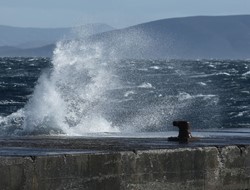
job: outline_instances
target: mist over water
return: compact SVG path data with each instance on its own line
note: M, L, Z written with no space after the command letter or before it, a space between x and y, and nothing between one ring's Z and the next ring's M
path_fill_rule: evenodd
M121 132L119 126L115 126L110 119L108 120L103 116L108 115L106 110L112 110L112 105L107 103L112 101L112 96L108 97L106 93L113 88L118 88L118 81L114 74L113 65L121 54L116 48L116 43L124 43L124 49L128 50L133 45L137 45L132 41L135 40L142 48L144 44L140 39L144 36L134 31L129 36L127 35L117 39L113 46L104 47L102 43L96 42L88 42L80 38L77 40L58 42L52 60L53 69L44 71L38 80L37 84L31 97L23 108L8 116L0 118L3 133L18 135L56 134L77 135L82 135L87 133L106 132Z
M24 117L23 130L28 133L39 133L43 132L47 134L54 134L61 133L69 135L79 135L90 132L116 132L120 131L102 116L105 111L105 107L103 104L105 101L105 92L116 84L113 78L112 69L107 62L111 61L106 59L102 56L102 49L99 44L85 44L81 41L72 41L70 42L59 42L54 52L54 56L52 61L53 65L53 70L49 73L44 73L39 79L38 84L35 88L33 95L24 109Z
M123 59L126 54L139 54L142 49L147 47L151 40L140 31L131 31L129 35L117 37L117 41L108 43L92 42L82 39L58 42L50 65L50 60L35 58L4 58L0 60L3 73L0 79L0 90L4 90L0 102L1 113L0 120L0 129L1 135L83 135L90 134L94 136L98 133L124 133L157 132L172 130L171 126L173 120L189 120L194 128L201 128L205 129L212 128L248 127L250 122L248 105L250 101L249 96L249 78L250 62L246 61L186 60L156 60L134 59ZM130 48L134 45L138 50L133 53ZM120 43L124 49L117 48L115 43ZM5 109L12 106L14 111ZM42 68L46 68L43 72L37 71ZM29 81L36 81L35 85Z

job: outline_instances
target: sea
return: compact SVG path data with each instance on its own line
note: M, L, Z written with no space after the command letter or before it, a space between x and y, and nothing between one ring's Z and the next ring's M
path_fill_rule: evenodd
M206 130L211 129L250 128L250 60L176 60L168 59L164 60L152 59L122 59L102 56L99 47L79 47L79 43L69 46L59 44L52 58L26 57L0 57L0 136L47 135L66 135L70 136L100 133L116 133L165 132L173 130L172 122L176 120L185 120L190 122L192 129Z

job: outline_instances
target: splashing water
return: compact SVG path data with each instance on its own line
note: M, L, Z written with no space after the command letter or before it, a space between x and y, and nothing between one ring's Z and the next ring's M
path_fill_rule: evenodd
M205 85L201 85L196 76L192 74L193 64L188 71L186 64L176 62L145 60L132 60L126 59L126 55L140 55L141 50L150 52L150 39L140 31L130 31L129 35L121 35L111 41L105 38L106 42L99 42L83 40L62 41L57 44L52 61L53 67L52 69L44 71L38 80L32 96L24 107L16 112L6 117L0 117L0 135L81 135L101 133L124 132L124 133L166 131L168 126L176 119L191 119L201 126L205 126L213 120L213 123L220 123L220 111L218 106L219 96L210 93L208 80ZM217 117L210 117L214 115ZM154 65L162 64L158 66Z
M112 79L112 71L104 57L102 55L102 49L100 44L91 44L86 45L81 41L72 41L70 42L59 42L54 52L54 56L52 61L53 65L53 70L49 72L49 71L43 73L39 80L32 97L24 108L18 112L19 119L23 120L23 124L19 125L15 133L18 134L22 133L27 134L56 134L79 135L90 132L119 132L118 128L114 127L110 121L108 121L102 116L105 111L105 108L103 104L105 101L105 92L111 88L114 83ZM5 122L5 126L14 125L10 118L17 118L17 114L13 114L5 118L0 122Z
M0 129L1 135L36 135L45 134L49 135L53 134L82 135L87 133L104 132L120 132L119 128L113 125L111 120L105 119L107 108L112 111L111 105L106 104L108 98L105 94L116 85L116 81L113 77L113 68L109 63L114 63L117 57L121 58L128 55L139 55L141 50L146 47L150 40L142 31L133 30L115 37L113 40L102 43L94 40L89 41L78 36L77 40L58 42L52 58L53 69L45 71L40 77L35 88L32 96L29 100L25 107L14 113L6 117L0 117ZM131 53L131 47L136 47L137 51Z

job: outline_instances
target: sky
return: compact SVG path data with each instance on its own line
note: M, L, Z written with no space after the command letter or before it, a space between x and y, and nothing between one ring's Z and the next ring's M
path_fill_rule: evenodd
M122 28L133 25L150 21L167 18L191 16L202 15L227 15L250 14L250 0L0 0L0 25L5 25L27 27L40 27L44 28L67 27L81 25L89 23L105 23L116 28Z

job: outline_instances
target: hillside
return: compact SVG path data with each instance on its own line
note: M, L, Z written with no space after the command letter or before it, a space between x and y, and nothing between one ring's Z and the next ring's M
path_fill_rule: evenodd
M94 41L103 41L107 47L114 48L118 51L121 57L158 58L199 59L205 58L240 59L250 58L250 15L244 15L240 16L203 16L179 18L167 19L155 21L134 26L125 29L108 32L97 35L91 38Z
M82 34L87 36L103 32L109 31L115 29L110 26L105 24L87 24L85 25L79 26L72 28L26 28L6 26L1 26L0 24L0 46L11 46L19 48L35 48L43 46L54 43L59 40L62 39L70 39L74 37L75 37L74 31L75 33L80 30L81 34Z
M105 32L93 35L87 39L89 43L98 42L102 42L107 55L111 51L116 53L117 57L122 58L140 58L163 59L169 59L173 58L182 59L208 59L212 58L227 59L243 59L250 58L250 15L240 15L236 16L202 16L178 18L166 19L149 22L123 29ZM52 52L52 49L47 49L47 52ZM0 55L4 55L0 48ZM51 48L54 46L47 46Z

